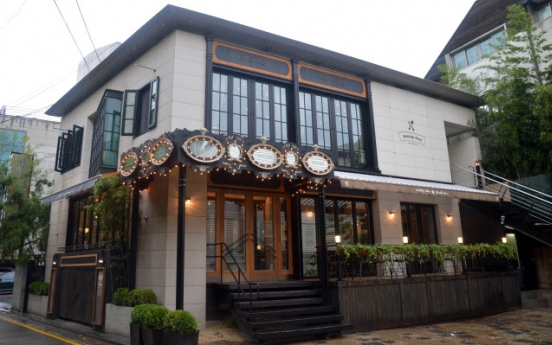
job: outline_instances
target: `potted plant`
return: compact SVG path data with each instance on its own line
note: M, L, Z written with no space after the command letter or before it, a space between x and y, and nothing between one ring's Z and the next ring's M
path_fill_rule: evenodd
M144 345L156 345L163 344L163 326L165 318L168 313L168 309L164 306L160 306L154 305L154 306L145 310L143 323L142 326L142 332L144 343Z
M199 341L199 331L196 318L189 312L184 310L175 310L168 313L164 321L164 335L165 345L197 345Z
M142 333L142 328L144 324L145 315L148 309L155 307L155 304L142 304L133 308L131 315L130 331L131 345L143 345L144 343Z

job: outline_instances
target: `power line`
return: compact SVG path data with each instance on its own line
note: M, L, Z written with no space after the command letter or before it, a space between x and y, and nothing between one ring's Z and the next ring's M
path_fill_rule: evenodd
M22 7L26 4L26 1L24 1L21 5L18 10L12 17L8 19L4 26L0 28L1 29L5 29L11 20L15 18L21 11Z
M99 62L101 62L102 61L99 56L96 50L96 48L93 41L88 29L86 22L81 11L80 4L79 6L78 0L75 0L80 14L82 20L86 29L86 31L91 42L96 56L97 57Z
M89 67L87 62L82 53L77 43L75 38L72 33L56 1L57 0L53 0L62 18L78 50L88 69L90 72L90 67Z

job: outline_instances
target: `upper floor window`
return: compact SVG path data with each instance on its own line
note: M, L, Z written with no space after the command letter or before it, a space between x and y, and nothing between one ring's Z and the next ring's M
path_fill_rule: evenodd
M118 91L107 90L104 94L103 98L97 111L97 115L94 121L94 129L93 133L89 173L89 177L95 176L99 173L111 172L117 170L119 141L121 117L122 98L123 93Z
M352 102L306 92L299 92L299 112L300 142L301 146L311 146L315 144L324 150L331 151L334 161L339 166L362 168L366 167L366 156L363 129L363 121L359 104Z
M84 128L74 125L73 130L69 130L58 137L58 141L56 153L55 167L55 171L63 173L72 169L80 165L82 146L83 134Z
M214 73L213 78L211 121L211 133L228 135L237 134L244 138L259 138L263 137L278 142L288 142L288 123L287 90L285 86L250 79L246 77Z
M488 56L493 54L503 43L503 39L505 38L505 34L503 30L485 37L481 40L453 54L453 61L455 68L459 69L475 63Z
M139 90L125 90L125 97L122 130L121 135L126 136L138 136L155 127L157 123L158 100L159 88L159 77L158 77Z
M537 10L537 17L538 21L541 21L546 19L552 16L551 3L547 3L547 4Z

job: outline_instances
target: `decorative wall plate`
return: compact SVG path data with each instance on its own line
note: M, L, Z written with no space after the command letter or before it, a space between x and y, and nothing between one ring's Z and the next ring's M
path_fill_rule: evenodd
M239 144L231 143L233 144L229 144L227 149L227 153L229 160L240 160L242 156L242 149Z
M252 164L262 169L269 170L275 169L282 164L283 159L282 155L278 149L271 145L263 144L256 144L258 145L253 145L247 153L248 156Z
M138 158L137 154L133 152L128 152L130 153L125 154L121 160L120 173L122 176L127 177L129 176L135 171L138 164Z
M166 162L170 156L174 148L173 144L170 139L165 138L161 138L154 144L151 151L151 155L150 159L152 164L156 165L160 165Z
M302 160L304 166L306 170L315 175L319 175L320 176L328 174L333 168L333 163L328 155L322 152L312 151L305 154Z
M224 155L225 150L222 145L217 139L207 136L202 135L198 135L190 138L187 140L185 142L182 146L185 152L193 159L199 162L209 163L217 161Z

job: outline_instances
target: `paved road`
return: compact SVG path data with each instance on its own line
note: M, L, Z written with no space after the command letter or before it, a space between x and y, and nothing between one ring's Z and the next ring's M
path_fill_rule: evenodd
M5 313L0 313L0 344L5 345L21 344L30 345L49 345L72 344L77 344L79 343L69 341L64 338L36 329L32 327L12 320L6 317Z

